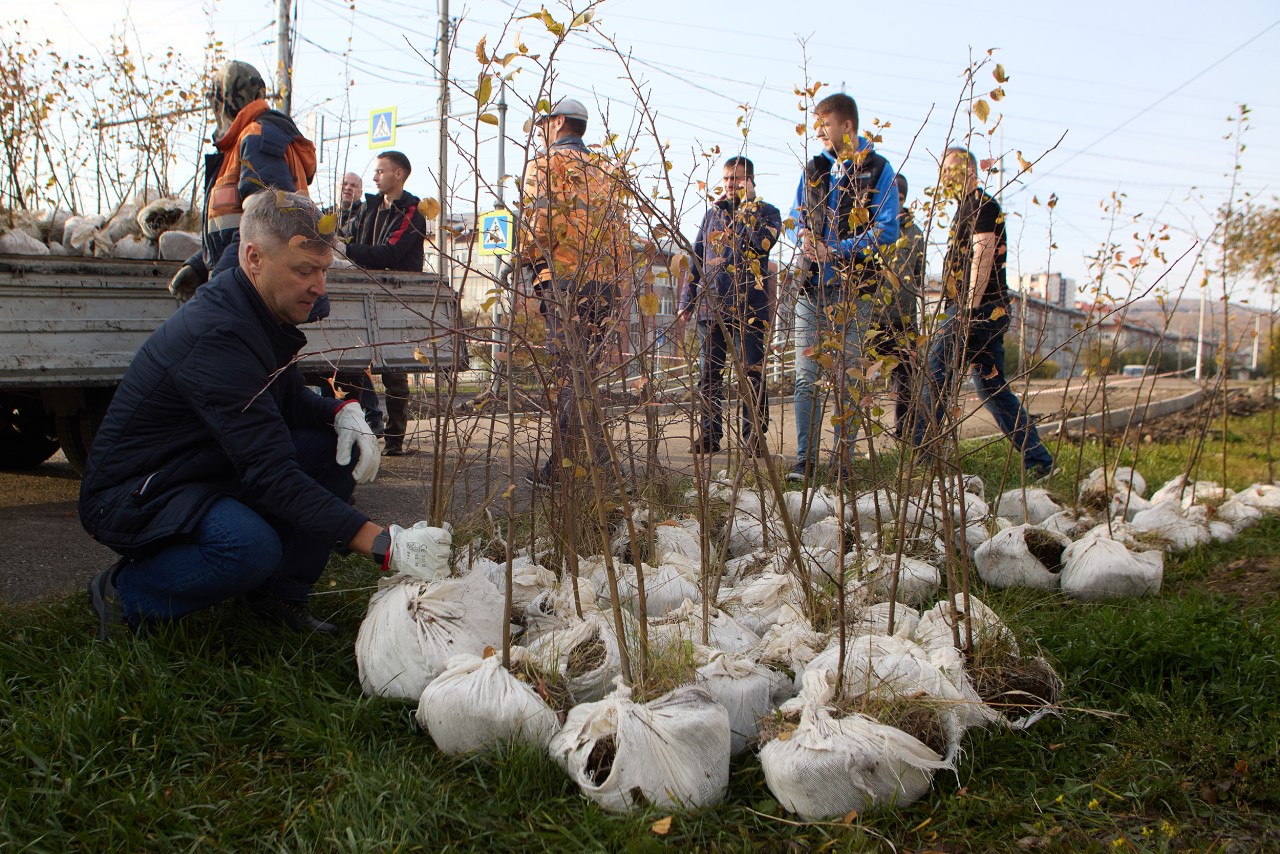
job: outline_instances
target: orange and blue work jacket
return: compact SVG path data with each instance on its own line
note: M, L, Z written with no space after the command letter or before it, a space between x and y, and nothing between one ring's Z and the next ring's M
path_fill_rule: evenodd
M259 190L271 188L308 195L308 186L315 174L317 162L314 144L305 138L287 115L269 108L265 99L258 99L245 106L225 133L214 142L216 150L205 157L205 202L202 253L187 262L201 261L211 277L238 264L239 232L244 200Z
M570 135L557 141L530 160L523 179L522 260L537 270L536 281L539 285L551 280L578 285L593 282L619 289L629 284L631 248L627 196L617 171L597 153L590 150L578 135Z

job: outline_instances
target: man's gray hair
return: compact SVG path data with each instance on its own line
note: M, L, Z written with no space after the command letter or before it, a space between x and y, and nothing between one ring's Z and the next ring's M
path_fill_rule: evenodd
M944 150L943 159L952 154L963 155L976 175L978 171L978 165L976 157L969 149L961 146L952 146Z
M244 210L240 226L241 245L251 242L261 245L270 245L277 248L287 246L296 237L301 236L308 245L304 247L313 251L332 245L320 232L321 213L309 197L299 194L268 188L251 195L244 203Z

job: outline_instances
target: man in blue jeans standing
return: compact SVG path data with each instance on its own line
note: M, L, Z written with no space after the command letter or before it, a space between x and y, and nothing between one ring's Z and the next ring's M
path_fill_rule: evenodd
M875 152L870 141L858 135L858 109L852 97L842 93L826 97L816 105L816 135L825 150L806 164L792 210L808 269L797 300L795 322L795 408L798 460L786 479L805 482L816 472L822 429L822 405L817 389L820 366L830 375L839 411L836 421L836 455L839 473L847 473L861 417L856 407L861 396L849 374L864 359L875 305L872 297L880 282L881 251L898 239L899 198L893 170L885 158Z
M998 202L979 186L975 156L965 148L948 148L943 157L942 179L944 193L958 202L951 229L942 278L948 310L929 351L923 409L934 426L943 426L958 396L958 378L963 367L972 365L972 376L980 399L1005 435L1021 453L1024 467L1031 480L1050 475L1054 462L1025 409L1004 378L1004 335L1010 324L1006 268L1007 244L1004 216ZM918 448L926 443L926 418L916 419L915 440ZM946 430L929 438L930 443L942 441Z
M89 583L89 594L103 640L116 628L146 629L240 595L260 615L303 631L335 634L338 627L311 616L307 599L335 547L372 556L384 570L420 567L425 544L437 539L441 529L382 529L349 503L356 483L373 481L379 466L378 446L357 404L320 397L307 389L294 357L307 339L298 329L325 291L326 274L334 254L328 238L319 235L319 212L305 195L280 192L254 194L247 200L240 226L239 265L215 277L147 339L133 360L114 397L89 454L78 503L82 525L95 538L124 557Z

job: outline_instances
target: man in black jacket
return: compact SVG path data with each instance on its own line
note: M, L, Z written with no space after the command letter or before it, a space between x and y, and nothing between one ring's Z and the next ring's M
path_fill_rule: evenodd
M334 547L374 556L384 568L402 569L415 564L415 541L428 537L424 530L382 529L349 503L356 483L374 479L380 462L377 445L357 407L309 392L294 358L307 339L298 328L323 294L333 248L318 232L319 213L305 195L261 192L248 199L240 226L239 266L215 277L148 338L131 363L108 410L88 458L79 501L81 522L91 535L124 557L90 582L90 600L99 617L101 638L123 622L136 629L170 621L240 595L252 609L301 630L334 634L338 627L312 617L306 602Z
M403 190L412 165L405 155L397 151L388 151L378 155L373 182L380 192L366 195L358 224L346 249L346 255L355 264L368 270L394 270L421 273L424 265L425 219L418 210L419 198ZM413 452L403 446L408 424L409 385L407 372L387 372L382 375L387 400L386 455L396 456Z

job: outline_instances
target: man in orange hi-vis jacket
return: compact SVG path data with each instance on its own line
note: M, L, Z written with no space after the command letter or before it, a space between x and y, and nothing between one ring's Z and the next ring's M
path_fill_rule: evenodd
M551 454L543 466L527 475L525 481L537 488L548 488L564 473L578 472L573 462L577 455L602 468L610 462L601 412L580 412L591 407L589 392L602 359L615 306L632 273L630 235L624 183L618 170L583 142L588 116L583 103L566 97L535 121L545 147L530 160L523 180L522 245L518 261L534 270L534 288L546 326L548 354L552 360L556 392Z

